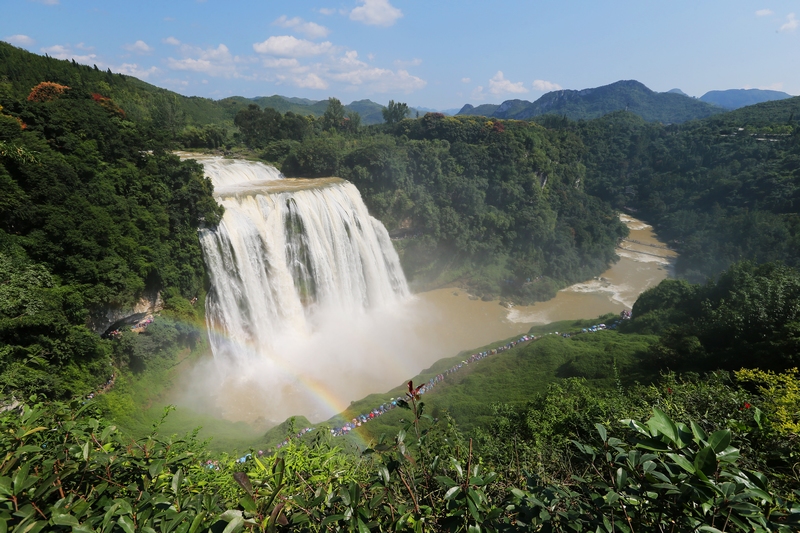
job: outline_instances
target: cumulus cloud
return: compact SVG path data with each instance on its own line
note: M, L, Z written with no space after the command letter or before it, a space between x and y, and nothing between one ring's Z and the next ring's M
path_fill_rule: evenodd
M478 86L472 91L471 95L471 99L480 101L485 100L487 95L484 91L484 87L482 86Z
M758 86L746 85L742 88L746 89L750 89L755 88L763 90L767 90L782 91L783 89L783 82L777 82L770 85L762 85Z
M468 84L472 81L471 80L469 77L465 77L461 79L462 84L463 83Z
M775 12L769 9L760 9L762 10L758 10L755 12L756 16L761 17L771 15Z
M147 79L150 75L159 73L160 71L157 67L153 66L149 68L140 67L137 63L124 63L116 68L112 68L112 70L118 73L132 76L141 79Z
M257 52L263 54L284 57L305 57L323 54L332 51L333 45L328 41L317 43L302 39L298 39L292 36L273 36L260 43L253 44L253 49Z
M511 82L510 80L506 80L502 71L498 71L489 81L489 92L495 95L498 95L506 93L526 93L529 91L524 86L523 82Z
M238 56L233 56L225 45L221 44L214 48L201 48L182 44L179 49L184 57L182 59L168 58L166 63L170 69L204 73L216 77L220 76L228 78L235 77L242 77L237 66L246 61Z
M138 40L131 44L127 44L123 45L123 48L128 51L136 53L144 54L153 52L155 49L148 45L142 40Z
M30 46L35 44L35 40L26 35L18 34L5 37L3 40L11 44L19 46Z
M274 69L298 68L300 65L299 61L295 58L264 58L262 61L262 65L267 68Z
M800 21L796 17L795 13L790 13L787 17L787 22L780 27L779 32L792 32L797 29L798 25L800 25Z
M422 59L418 58L415 58L411 60L395 60L393 65L397 68L405 68L422 65Z
M353 9L350 13L350 19L370 25L385 26L391 26L404 15L400 10L391 5L388 0L359 0L361 5Z
M283 15L276 20L273 24L284 28L291 28L311 39L324 38L330 33L329 29L313 22L308 22L299 17L295 17L290 19L287 16Z
M336 9L330 8L319 8L318 11L320 13L327 16L332 15L336 13Z
M167 44L175 46L179 46L182 42L171 36L163 40L164 43Z
M533 88L538 91L548 92L553 91L561 90L563 89L559 84L544 80L534 80L533 84Z
M83 54L75 53L70 45L55 45L48 47L44 47L39 50L56 59L73 60L82 64L97 64L99 68L102 64L97 59L97 55L92 53L88 54Z

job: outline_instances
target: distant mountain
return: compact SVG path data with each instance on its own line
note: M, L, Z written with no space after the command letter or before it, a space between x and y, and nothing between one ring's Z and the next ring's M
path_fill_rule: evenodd
M784 92L779 91L755 89L730 89L728 90L718 90L710 91L700 97L700 100L728 109L735 109L764 102L791 98L792 96Z
M458 114L479 115L497 118L526 120L540 115L551 114L564 115L573 120L597 118L615 111L627 110L650 122L679 123L706 117L723 112L720 107L672 92L664 93L656 93L634 79L616 82L605 86L580 90L564 90L549 92L532 103L522 100L509 100L498 106L484 105L476 107L466 104Z
M682 95L688 97L690 96L688 95L680 89L678 88L674 88L666 92L669 93L670 93Z
M784 99L768 101L744 107L717 115L708 119L708 123L736 126L766 127L780 125L797 125L800 120L800 95Z
M466 104L455 114L460 115L465 115L488 116L486 117L494 116L494 112L501 106L494 104L485 104L475 107L469 104Z

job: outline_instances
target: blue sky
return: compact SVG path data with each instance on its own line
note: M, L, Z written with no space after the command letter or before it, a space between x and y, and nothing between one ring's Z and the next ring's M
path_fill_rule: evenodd
M346 103L367 98L384 105L391 99L419 107L449 109L516 98L533 101L549 90L596 87L624 79L636 79L658 92L678 87L693 97L714 89L765 88L800 94L800 1L692 0L655 1L435 0L294 0L290 1L184 0L7 0L0 23L0 39L32 51L125 73L183 94L219 98L234 95L250 97L278 94L319 100L334 96Z

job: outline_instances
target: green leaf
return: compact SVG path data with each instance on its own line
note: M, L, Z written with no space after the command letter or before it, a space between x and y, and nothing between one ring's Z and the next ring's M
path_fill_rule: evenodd
M447 490L445 494L444 499L449 501L455 499L461 491L461 487L459 486L454 486Z
M717 465L716 460L716 455L713 448L710 446L705 447L695 456L694 465L697 472L701 472L708 477L712 477L716 470Z
M52 522L54 525L65 526L78 526L79 522L77 518L70 514L55 514L55 512L52 516Z
M196 533L199 529L206 514L204 511L200 511L194 519L187 533Z
M618 490L623 490L627 482L627 472L621 467L617 469L616 476L616 483Z
M134 524L130 517L126 516L122 516L117 520L117 524L127 533L135 533L135 529Z
M648 420L647 424L653 434L661 434L667 437L672 443L677 443L678 439L678 431L676 426L672 420L662 411L656 407L653 407L653 416Z
M183 472L180 467L173 476L172 480L171 487L173 494L178 495L183 481Z
M700 441L704 441L708 438L705 432L695 421L690 421L691 429L696 441L696 442L700 443Z
M233 518L228 524L223 531L223 533L233 533L238 532L242 528L244 524L244 520L241 515Z
M708 445L713 449L716 454L726 449L729 445L731 441L731 433L729 429L725 429L714 432L710 437L708 441Z
M148 471L151 478L156 478L161 472L163 468L165 463L165 459L156 459L150 464Z
M602 424L596 423L595 422L595 426L601 439L604 443L607 442L607 433L606 429Z
M90 450L90 441L87 441L84 445L82 451L82 456L84 461L88 461L89 454Z
M689 473L693 474L695 473L695 469L691 462L681 455L674 453L668 453L667 456L671 459L679 466Z

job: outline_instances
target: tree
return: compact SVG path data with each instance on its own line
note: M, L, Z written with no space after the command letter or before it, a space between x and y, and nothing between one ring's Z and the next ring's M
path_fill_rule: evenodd
M345 106L336 98L332 97L328 99L328 106L322 117L323 130L337 130L343 125L345 117Z
M386 123L391 125L401 121L410 114L410 109L406 103L396 103L392 100L390 100L387 107L383 107L382 114Z

